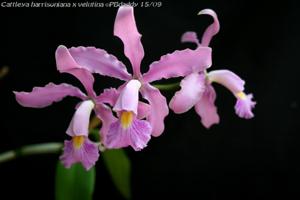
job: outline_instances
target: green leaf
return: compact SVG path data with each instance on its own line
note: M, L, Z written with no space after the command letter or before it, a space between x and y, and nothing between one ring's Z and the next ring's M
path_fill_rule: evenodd
M120 192L126 199L130 199L131 197L130 177L131 175L131 164L129 159L123 149L117 149L115 150L107 150L101 154L103 158L107 168L115 185Z
M94 192L95 178L95 169L94 167L87 171L83 168L81 164L74 164L70 169L66 169L61 163L60 160L57 165L56 171L55 190L55 196L56 200L92 200L93 190Z
M89 133L89 136L88 136L91 141L95 142L99 142L100 140L100 138L99 129L91 129Z

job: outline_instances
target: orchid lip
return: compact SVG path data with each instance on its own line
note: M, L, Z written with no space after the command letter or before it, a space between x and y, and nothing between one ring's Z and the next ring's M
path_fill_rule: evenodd
M126 129L130 127L133 121L134 114L132 113L134 112L127 111L123 111L121 114L120 118L121 124L123 129Z
M74 136L72 140L73 144L73 147L76 149L80 149L82 145L83 144L85 139L84 136L80 135L82 136Z

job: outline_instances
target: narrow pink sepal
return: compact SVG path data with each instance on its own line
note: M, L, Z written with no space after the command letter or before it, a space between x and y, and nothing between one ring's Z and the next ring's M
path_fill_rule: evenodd
M53 83L50 83L43 87L34 87L32 91L30 92L18 92L14 91L14 92L17 102L21 105L25 107L40 108L46 107L52 104L52 103L61 101L64 97L68 96L72 96L77 97L83 100L86 99L86 95L80 91L81 90L71 85L64 83L57 85Z
M114 116L112 111L111 108L106 105L101 103L97 103L94 110L97 116L101 121L101 125L100 134L102 142L105 143L106 139L106 137L108 133L110 126L113 122L117 121L117 118Z
M141 89L142 96L149 102L150 108L150 113L147 118L148 122L149 121L152 128L152 136L156 136L155 137L159 136L163 133L164 129L164 120L167 115L168 115L169 111L166 99L160 92L157 88L154 87L149 84L144 84L142 88Z
M140 72L140 65L142 60L144 56L144 50L141 41L141 34L138 32L134 16L134 12L133 7L125 5L126 6L121 6L118 11L115 21L114 28L114 35L120 38L122 41L124 45L124 52L126 56L130 61L132 65L134 74L136 77L140 77L141 73Z
M218 19L217 15L213 10L209 9L204 9L199 12L198 15L211 15L209 16L213 17L214 22L206 28L206 29L202 37L201 44L203 46L209 46L211 40L213 36L217 34L219 32L220 28L219 20Z

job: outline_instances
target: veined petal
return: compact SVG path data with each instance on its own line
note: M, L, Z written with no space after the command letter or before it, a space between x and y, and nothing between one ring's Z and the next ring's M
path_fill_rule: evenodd
M57 69L62 73L68 73L73 75L74 76L82 83L86 90L88 94L89 95L93 97L95 96L93 89L94 78L92 74L77 63L72 56L69 51L65 46L61 45L57 48L55 55L56 59Z
M189 42L197 44L198 47L200 44L198 39L197 34L196 32L189 31L187 32L186 32L182 35L181 40L181 42Z
M141 89L142 96L149 102L150 106L150 113L147 119L149 121L152 128L152 136L157 136L161 135L164 130L164 118L168 115L169 111L166 99L160 92L157 88L154 87L149 84L144 84L142 88Z
M195 109L198 114L201 118L201 121L203 125L207 128L209 128L214 124L218 124L220 119L219 120L219 116L217 112L217 109L214 103L216 98L216 95L215 91L212 86L208 84L201 98L197 104L195 105Z
M141 86L141 84L138 80L134 79L132 80L130 80L121 91L116 103L113 108L114 111L132 111L133 113L137 114L138 103L139 101L139 90Z
M114 56L110 54L109 54L104 50L93 47L73 47L69 49L69 52L72 57L79 66L91 72L92 73L97 73L101 75L108 76L116 78L123 80L127 80L131 78L131 76L127 71L125 65L121 62Z
M83 140L81 145L76 147L74 144L74 138L68 142L67 139L64 143L64 149L63 153L60 157L60 159L65 167L69 168L74 164L79 162L83 165L86 170L88 170L93 166L94 166L99 157L99 153L98 146L94 143L89 140L88 137L82 136L76 136L79 137L84 137L79 139Z
M131 124L128 128L124 128L120 122L119 120L115 122L111 125L105 143L105 147L110 148L116 149L125 147L130 146L136 151L138 151L142 149L147 146L147 144L151 137L151 126L148 122L144 120L134 119Z
M126 56L130 61L132 65L134 74L136 77L140 77L140 65L142 60L144 56L144 50L141 41L141 34L138 32L134 16L134 12L133 7L129 6L121 6L118 11L115 21L114 28L114 35L120 38L122 41L124 45L124 52Z
M213 17L214 22L212 24L208 26L204 33L202 37L201 44L203 46L209 46L209 44L213 36L215 35L219 32L220 26L217 15L213 10L209 9L204 9L199 12L198 15L209 15Z
M222 85L228 89L234 94L244 91L244 86L245 82L238 76L234 73L228 70L216 70L208 73L208 75L207 75L210 82L214 82L218 83Z
M211 66L211 48L207 47L199 47L195 50L187 49L173 52L173 53L162 56L159 61L156 61L151 64L148 72L143 75L143 80L146 82L150 82L164 78L166 79L176 77L185 76L194 72L199 72L210 66Z
M184 78L180 83L181 89L175 93L169 104L169 107L176 113L182 113L186 112L194 106L200 99L205 89L205 78L204 74L196 73L192 73Z
M50 105L54 102L58 102L62 100L64 97L68 96L72 96L77 97L83 100L86 99L86 95L80 91L81 90L71 85L65 83L57 85L53 83L50 83L43 87L34 87L32 91L30 92L14 92L17 102L21 105L25 107L42 108Z
M88 130L90 120L90 116L93 109L95 105L92 100L85 100L87 101L83 101L77 109L73 116L73 117L67 130L66 133L71 136L88 136L89 131Z
M255 107L256 103L257 102L252 101L253 96L254 95L250 94L247 95L242 92L243 93L239 93L235 96L237 96L237 101L235 107L235 111L238 116L242 118L249 119L254 117L254 113L253 115L252 110Z

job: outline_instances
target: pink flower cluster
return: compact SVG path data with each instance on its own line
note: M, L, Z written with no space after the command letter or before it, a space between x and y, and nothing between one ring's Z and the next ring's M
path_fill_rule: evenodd
M99 144L92 141L88 138L89 130L88 130L90 116L93 110L102 123L100 133L102 145L109 149L120 148L131 146L134 150L138 151L146 147L151 137L160 136L164 130L164 120L169 112L169 107L176 113L184 113L194 106L201 119L203 125L208 128L212 125L219 123L219 118L215 104L216 94L212 86L214 82L221 84L230 90L237 99L235 109L238 116L247 119L253 117L252 109L256 103L252 101L252 94L244 94L244 81L231 71L226 70L206 71L212 65L210 41L219 30L219 23L216 13L209 9L202 10L199 14L211 15L215 21L205 30L200 44L195 32L185 32L182 37L182 42L193 42L197 44L197 49L176 50L172 53L162 56L160 60L150 64L148 72L142 74L140 70L141 62L144 56L144 50L141 41L141 35L137 29L134 16L133 8L129 6L121 6L118 11L114 26L114 35L120 38L124 45L124 53L131 63L133 74L129 74L124 64L115 57L104 50L93 47L76 47L68 48L62 45L58 47L55 53L57 68L61 73L69 73L76 77L82 84L86 90L86 94L76 87L65 83L59 84L50 83L43 87L36 87L30 92L14 92L18 103L26 107L43 108L61 100L67 96L73 96L81 99L66 132L72 138L64 142L64 151L60 159L67 168L79 161L88 171L99 158ZM168 106L166 98L162 95L158 89L151 85L151 82L176 77L184 77L180 83L181 89L175 93ZM93 90L94 80L93 73L115 78L125 81L120 87L106 89L99 95Z

